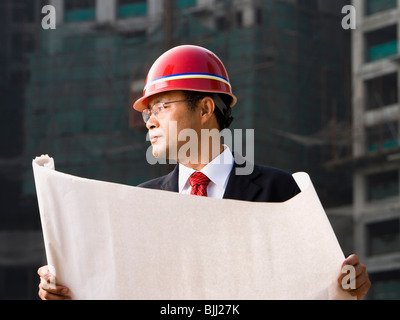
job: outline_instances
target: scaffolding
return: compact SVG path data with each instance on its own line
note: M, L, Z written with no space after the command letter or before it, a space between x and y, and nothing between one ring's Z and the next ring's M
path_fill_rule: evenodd
M129 127L128 116L131 108L130 83L133 78L144 79L144 69L139 68L147 58L148 52L138 38L130 39L106 30L82 31L78 29L73 30L66 28L57 28L57 34L53 33L47 38L47 34L43 32L42 51L30 56L32 76L28 92L28 102L26 108L26 130L29 134L25 152L29 154L47 153L54 157L59 170L90 178L100 179L136 185L148 177L140 175L144 172L137 163L142 163L146 150L145 134L136 134L135 129Z

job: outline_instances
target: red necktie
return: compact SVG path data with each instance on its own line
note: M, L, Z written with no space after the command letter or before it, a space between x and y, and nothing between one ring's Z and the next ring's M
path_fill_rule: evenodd
M191 189L191 194L194 195L203 196L207 197L207 187L210 181L210 180L207 176L200 172L194 172L189 178L189 182L192 188Z

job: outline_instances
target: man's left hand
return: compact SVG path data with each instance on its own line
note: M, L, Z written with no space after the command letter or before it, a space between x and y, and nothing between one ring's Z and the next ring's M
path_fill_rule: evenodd
M369 289L371 285L367 271L365 265L360 263L357 254L353 254L346 258L342 265L342 270L345 265L354 266L355 274L356 278L355 279L355 287L346 289L343 288L342 283L343 278L346 276L346 272L341 274L338 279L339 284L342 290L349 292L352 296L356 296L358 300L365 296ZM351 281L354 281L352 278Z

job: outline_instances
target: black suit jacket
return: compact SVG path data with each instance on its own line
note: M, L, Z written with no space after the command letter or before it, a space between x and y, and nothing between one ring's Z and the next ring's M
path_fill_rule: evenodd
M291 175L279 169L257 165L254 165L254 169L252 173L248 175L235 175L235 169L247 165L242 161L238 161L243 164L239 164L235 161L233 168L231 172L223 198L230 199L259 202L283 202L293 197L300 191L295 181ZM166 175L140 184L139 187L178 192L178 185L179 165L177 165L173 171ZM236 155L235 160L239 157Z

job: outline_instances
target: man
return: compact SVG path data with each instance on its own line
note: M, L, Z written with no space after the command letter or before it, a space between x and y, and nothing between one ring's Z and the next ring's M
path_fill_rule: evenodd
M239 169L250 165L239 155L233 155L229 147L222 144L219 136L204 133L216 133L228 127L232 121L231 110L237 99L233 94L226 69L217 56L204 48L186 45L173 48L162 55L155 61L148 74L143 96L134 103L133 108L142 113L148 131L154 157L175 160L179 163L170 174L141 184L140 187L173 191L188 194L220 198L262 202L283 202L295 196L300 190L291 175L278 169L250 164L251 170L244 174L239 174ZM46 265L38 270L41 280L39 287L39 296L43 299L68 299L68 288L58 285L49 286L53 278ZM360 263L356 255L351 255L342 264L354 266L356 273L356 289L348 289L352 295L362 298L368 291L370 283L365 266ZM338 278L339 284L345 274Z

